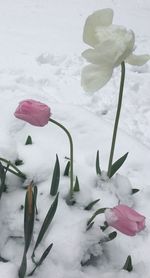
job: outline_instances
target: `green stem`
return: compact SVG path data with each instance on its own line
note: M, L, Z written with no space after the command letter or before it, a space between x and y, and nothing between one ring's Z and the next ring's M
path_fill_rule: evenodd
M15 169L15 171L14 171L9 168L8 171L19 177L26 179L25 173L24 175L14 164L9 161L5 159L0 157L0 161L7 163L5 164L10 164L8 165Z
M69 132L68 131L63 125L56 121L50 118L49 121L55 124L60 127L60 128L64 130L68 137L70 145L70 188L69 197L71 203L73 199L73 143L72 138Z
M125 64L123 61L121 64L121 76L120 85L119 96L118 100L117 111L115 121L113 133L111 148L110 153L108 168L107 176L110 177L112 164L113 163L113 159L115 146L117 133L119 120L120 116L121 109L122 103L123 93L125 77Z

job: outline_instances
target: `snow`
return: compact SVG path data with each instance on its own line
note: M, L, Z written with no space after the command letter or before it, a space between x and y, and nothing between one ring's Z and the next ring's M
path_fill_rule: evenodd
M42 242L35 253L38 259L51 242L53 242L52 250L41 266L35 272L33 277L42 278L50 277L63 278L149 278L150 268L149 260L150 226L149 212L150 186L150 98L149 94L150 82L150 62L140 68L127 66L125 89L114 160L129 152L128 158L115 176L110 180L106 179L106 174L119 85L120 69L116 69L110 82L98 92L93 95L86 95L80 85L80 75L85 62L81 56L81 52L86 49L82 39L83 26L87 16L95 10L107 7L114 8L114 24L122 25L129 29L133 29L136 34L136 53L140 54L149 53L150 43L149 25L150 21L150 4L149 0L120 1L116 0L62 0L51 1L47 0L6 0L0 2L0 120L0 156L13 162L18 158L23 160L23 164L18 168L27 175L27 179L24 183L12 174L8 174L7 179L8 188L7 193L3 193L0 203L0 256L10 261L8 263L0 262L0 278L15 278L21 263L24 248L23 229L23 211L20 207L24 204L25 194L25 187L33 179L38 188L38 217L39 221L35 221L34 234L28 256L28 273L34 268L30 256L42 223L48 210L54 199L49 194L56 153L59 157L61 169L61 181L59 187L59 200L56 214ZM69 146L68 139L63 131L51 123L42 128L34 127L15 118L13 114L19 102L28 98L32 98L43 102L50 106L52 111L52 117L67 127L71 134L74 142L74 175L78 177L80 185L80 192L75 194L76 204L71 207L66 204L65 197L69 189L69 178L62 176L69 154ZM100 208L117 206L118 202L124 203L133 208L146 217L146 228L134 237L129 237L119 232L114 240L100 244L97 243L114 230L109 227L104 233L99 229L104 222L104 214L100 214L95 218L93 227L86 232L86 223L96 210ZM95 171L96 150L100 150L100 161L103 172L103 179L98 178ZM132 256L133 269L130 273L122 269L128 255ZM95 199L101 199L89 212L83 208ZM24 145L28 135L32 135L33 145ZM88 262L91 255L95 258L90 265L81 266L81 262ZM131 195L132 188L139 188L139 193Z

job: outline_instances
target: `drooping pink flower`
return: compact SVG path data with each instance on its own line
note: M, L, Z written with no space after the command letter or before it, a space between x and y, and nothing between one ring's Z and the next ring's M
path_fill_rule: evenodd
M111 209L107 209L105 212L105 217L107 222L109 226L111 226L124 234L131 236L133 236L145 228L145 217L126 205L121 204Z
M45 104L35 100L31 99L27 99L20 102L14 114L16 118L18 118L27 122L35 126L41 126L41 127L45 126L48 122L49 118L50 118L51 114L50 108Z

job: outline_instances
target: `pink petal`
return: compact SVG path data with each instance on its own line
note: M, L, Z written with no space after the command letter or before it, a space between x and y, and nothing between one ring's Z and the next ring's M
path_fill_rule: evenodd
M139 222L144 220L145 218L145 217L137 212L131 208L128 207L128 206L121 204L116 207L115 208L121 215L125 216L130 220Z
M127 235L132 236L136 235L136 234L138 231L138 227L136 223L132 222L128 222L124 220L120 220L122 221L118 221L112 225L112 227L123 233Z

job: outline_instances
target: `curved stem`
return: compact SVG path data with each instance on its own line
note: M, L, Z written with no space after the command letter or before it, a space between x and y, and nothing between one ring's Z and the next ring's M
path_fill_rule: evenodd
M72 138L69 132L63 125L56 121L50 118L49 121L55 124L60 127L60 128L64 130L68 137L70 145L70 190L69 195L70 203L73 199L73 143Z
M121 109L122 103L123 91L124 87L125 75L125 64L123 61L121 64L121 77L120 84L119 97L118 101L117 110L115 121L113 133L111 148L110 153L108 168L107 176L110 177L112 164L113 163L113 159L115 146L117 133L119 120L120 116Z
M12 161L9 161L6 159L0 157L0 161L4 162L16 170L16 172L14 171L9 168L8 171L19 177L26 179L25 173L24 175L13 163L10 162Z

